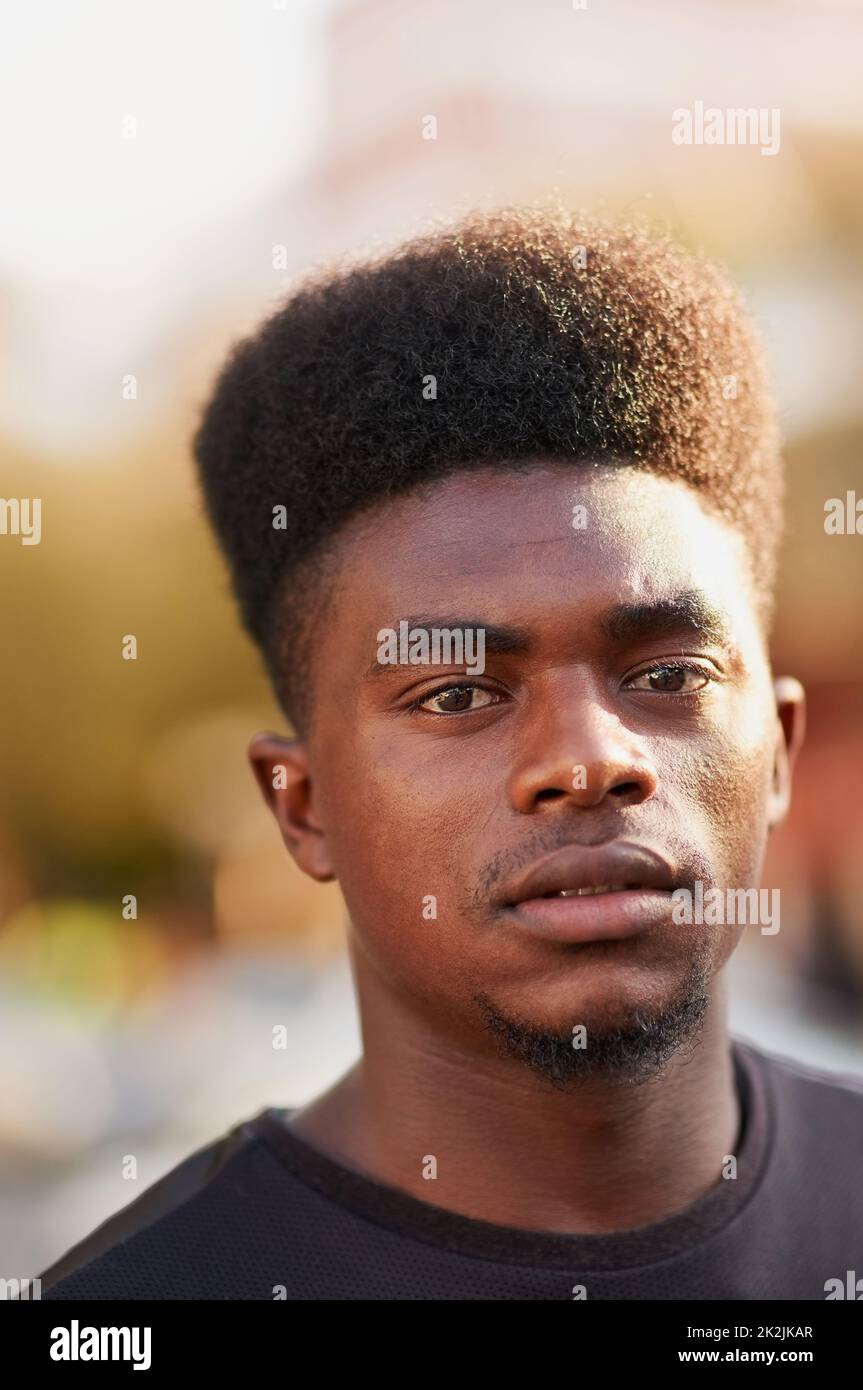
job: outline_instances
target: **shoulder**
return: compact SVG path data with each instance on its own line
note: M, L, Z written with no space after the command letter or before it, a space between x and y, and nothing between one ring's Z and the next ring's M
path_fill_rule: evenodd
M194 1152L130 1203L104 1222L45 1271L41 1277L43 1298L96 1298L108 1296L103 1290L102 1278L112 1283L123 1258L123 1252L130 1252L144 1239L159 1231L168 1232L180 1214L240 1164L258 1144L256 1119L241 1121L224 1134ZM170 1255L166 1248L161 1258L170 1261ZM154 1292L153 1297L167 1296Z
M863 1142L863 1073L836 1071L813 1065L770 1051L736 1036L733 1041L734 1050L748 1067L767 1083L780 1106L791 1106L813 1118L819 1116L832 1125L846 1123Z

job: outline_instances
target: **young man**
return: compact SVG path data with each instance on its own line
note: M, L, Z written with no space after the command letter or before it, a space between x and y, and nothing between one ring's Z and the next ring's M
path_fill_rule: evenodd
M795 680L772 681L767 645L783 493L777 433L752 332L737 297L717 271L643 231L532 213L507 213L411 244L397 254L307 285L227 362L195 442L208 510L230 566L244 619L263 653L297 737L258 736L251 760L290 854L314 880L339 880L350 914L349 943L363 1030L364 1056L328 1092L301 1109L269 1109L186 1161L44 1275L49 1298L388 1299L825 1299L863 1253L863 1083L815 1072L728 1037L722 970L744 930L777 933L776 895L757 890L767 836L787 812L792 764L802 736L802 692Z

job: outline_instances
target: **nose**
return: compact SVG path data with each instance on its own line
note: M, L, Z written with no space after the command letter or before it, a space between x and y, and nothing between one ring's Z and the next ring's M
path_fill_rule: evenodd
M567 802L582 809L605 807L621 808L640 804L655 795L658 779L656 765L644 741L625 725L606 693L588 678L553 683L552 688L526 706L516 734L516 750L509 778L509 798L514 808L522 814L533 814L548 802Z

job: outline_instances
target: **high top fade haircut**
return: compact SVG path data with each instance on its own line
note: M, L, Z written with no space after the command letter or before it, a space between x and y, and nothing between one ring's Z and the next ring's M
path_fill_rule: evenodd
M731 524L745 537L761 620L768 631L782 520L782 472L777 425L757 341L739 295L719 269L645 227L553 212L512 210L470 219L373 260L338 268L306 282L256 332L231 349L195 436L194 449L209 516L227 558L243 621L261 650L287 714L301 732L312 716L308 694L309 614L316 609L331 543L348 518L421 484L482 465L528 469L532 462L609 463L682 480L698 492L705 507ZM283 529L273 523L281 506L288 517Z

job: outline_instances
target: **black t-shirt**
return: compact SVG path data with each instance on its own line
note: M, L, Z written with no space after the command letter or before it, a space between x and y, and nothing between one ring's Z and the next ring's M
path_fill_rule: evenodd
M353 1172L318 1151L284 1124L291 1110L269 1108L187 1159L43 1274L43 1299L541 1300L585 1297L589 1300L824 1300L830 1279L849 1285L848 1271L863 1273L863 1080L816 1071L734 1039L731 1050L743 1117L735 1178L722 1178L691 1207L658 1224L609 1235L564 1235L509 1228L455 1214L433 1205L433 1179L427 1202Z

